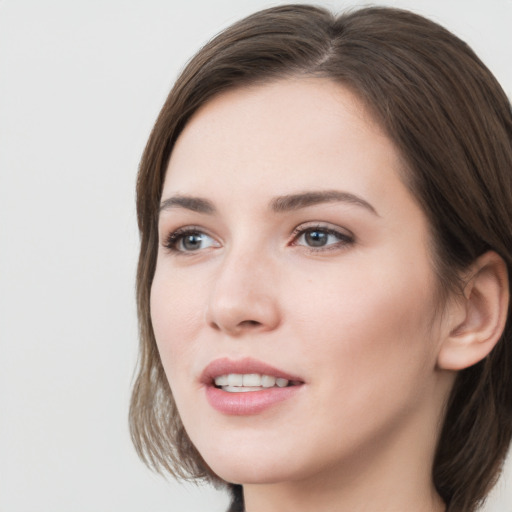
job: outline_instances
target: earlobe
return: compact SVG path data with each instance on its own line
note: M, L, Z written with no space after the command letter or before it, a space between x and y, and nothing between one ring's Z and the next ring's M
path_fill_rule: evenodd
M447 370L461 370L477 363L486 357L492 350L500 338L504 329L507 317L509 298L509 286L507 268L503 259L493 251L489 251L480 256L471 267L466 284L463 291L463 296L459 297L452 303L452 307L457 309L457 314L451 315L452 325L448 326L446 337L442 342L438 356L438 367Z

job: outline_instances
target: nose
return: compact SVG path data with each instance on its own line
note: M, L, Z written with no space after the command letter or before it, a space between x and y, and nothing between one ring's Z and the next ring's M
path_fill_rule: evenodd
M278 302L275 274L275 267L270 259L265 259L253 253L244 252L227 256L222 262L213 278L206 314L207 324L214 329L233 336L240 336L246 333L266 332L274 329L279 325L281 318Z

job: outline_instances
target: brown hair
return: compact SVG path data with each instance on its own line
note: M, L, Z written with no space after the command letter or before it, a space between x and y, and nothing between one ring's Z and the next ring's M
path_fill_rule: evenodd
M189 63L174 86L155 124L141 162L137 188L137 206L141 245L137 277L137 297L141 344L139 371L133 391L130 413L131 435L140 456L156 470L166 470L179 477L218 481L191 443L180 420L159 358L150 319L149 297L157 256L157 219L166 166L175 141L194 112L219 93L232 88L298 75L325 77L349 87L364 102L402 153L407 171L406 182L430 220L434 243L435 269L446 291L458 286L457 275L486 250L493 249L505 260L510 274L512 266L512 117L510 104L495 78L467 45L441 26L411 12L388 8L367 8L335 16L323 9L304 5L288 5L261 11L233 25L208 43ZM433 482L451 512L469 512L476 509L497 479L512 435L512 336L510 315L504 332L494 351L480 363L459 372L448 405L433 468ZM244 510L239 486L233 486L235 498L231 510Z

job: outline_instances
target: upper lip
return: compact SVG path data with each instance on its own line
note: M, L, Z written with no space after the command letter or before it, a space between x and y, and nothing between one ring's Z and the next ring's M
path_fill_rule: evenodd
M207 365L201 374L200 380L203 384L212 385L215 378L222 375L235 374L254 374L269 375L278 378L283 378L298 384L305 382L300 377L296 376L265 363L251 358L232 360L228 358L221 358L213 361Z

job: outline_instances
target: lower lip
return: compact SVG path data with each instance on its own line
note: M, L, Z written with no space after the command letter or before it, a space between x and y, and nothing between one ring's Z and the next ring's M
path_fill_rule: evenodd
M273 406L294 396L302 386L300 385L296 385L281 388L276 387L265 389L261 391L247 392L228 392L213 386L206 387L206 394L208 402L213 408L222 413L228 415L252 415L260 413Z

